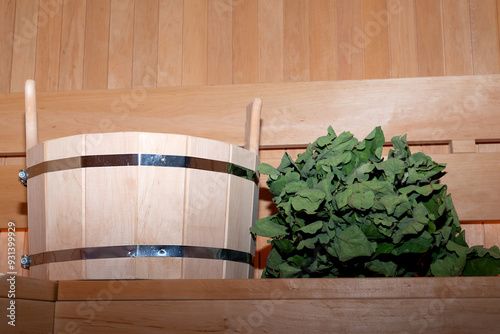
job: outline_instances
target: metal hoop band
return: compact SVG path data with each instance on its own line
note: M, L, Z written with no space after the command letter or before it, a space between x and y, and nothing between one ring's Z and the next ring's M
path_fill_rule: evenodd
M145 154L140 153L138 154L126 154L94 155L82 156L45 161L28 168L24 180L46 173L74 169L80 168L101 167L136 166L175 167L182 168L187 168L231 174L254 182L258 185L259 180L258 173L252 170L233 163L196 157L169 155Z
M122 246L91 247L61 250L41 253L30 255L23 255L21 262L23 268L28 270L30 266L52 263L81 260L106 259L113 258L156 257L170 257L193 258L223 260L245 263L253 266L253 258L252 254L240 251L222 248L176 245L126 245Z

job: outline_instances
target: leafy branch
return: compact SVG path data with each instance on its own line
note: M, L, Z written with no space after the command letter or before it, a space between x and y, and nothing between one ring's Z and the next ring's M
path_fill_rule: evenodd
M259 173L269 175L267 183L278 210L276 215L259 219L251 229L252 233L271 238L272 248L262 277L338 277L500 275L500 249L496 246L486 249L481 246L468 247L450 196L445 185L438 183L444 173L445 164L436 163L428 156L422 153L411 154L405 136L392 138L393 147L385 161L382 157L382 150L385 140L381 127L375 128L361 143L348 131L337 136L330 126L326 135L318 138L294 161L286 152L277 168L264 164L259 165Z

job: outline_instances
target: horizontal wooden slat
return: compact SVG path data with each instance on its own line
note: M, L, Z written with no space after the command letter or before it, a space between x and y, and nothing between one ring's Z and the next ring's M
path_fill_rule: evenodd
M107 300L235 300L284 299L290 300L305 299L340 299L349 298L353 299L400 298L414 299L442 297L449 298L500 298L500 277L453 277L431 278L368 278L364 279L354 278L319 279L274 279L252 280L243 279L221 280L214 279L202 280L177 279L165 280L128 280L106 281L59 281L58 301L84 300L89 296L106 295Z
M451 195L459 218L462 221L498 220L500 217L500 207L498 204L498 198L500 198L500 153L486 153L482 154L466 153L459 153L455 154L430 154L434 161L447 164L446 170L447 174L441 179L441 183L446 184Z
M285 83L143 89L46 93L38 93L39 141L80 133L95 133L121 131L140 131L180 133L221 140L242 146L244 135L245 106L255 97L263 98L261 147L280 147L306 144L324 134L329 124L338 132L351 131L359 138L364 138L375 126L382 125L388 142L392 136L407 134L410 142L441 142L456 139L469 139L490 140L499 139L500 118L498 112L500 105L500 75L418 78L322 82ZM0 95L0 125L4 130L0 135L0 153L8 154L24 152L24 98L22 94Z
M90 333L117 333L124 334L141 332L154 333L292 333L429 333L497 333L500 308L500 298L486 300L480 299L435 298L414 300L400 299L386 299L364 300L351 299L337 300L283 300L191 301L130 301L116 302L104 300L98 301L94 304L78 302L58 302L56 306L56 317L54 321L54 329L56 333L62 332L66 326L74 326L81 334Z
M43 301L56 301L57 297L58 282L46 280L42 280L19 276L15 276L15 297L17 300L21 299L25 299ZM13 277L10 275L0 274L0 297L7 298L10 288L11 281L7 281Z
M6 229L9 222L15 222L17 228L27 228L27 195L26 188L22 186L18 179L18 174L20 169L26 168L25 166L17 165L0 166L0 184L2 188L0 192L0 229Z
M55 302L32 300L20 300L16 298L15 303L15 327L10 325L9 324L10 319L4 315L10 314L10 310L6 310L9 306L12 299L0 297L0 307L3 311L4 316L1 322L0 320L0 332L12 334L19 333L42 334L53 333L55 308Z
M29 270L23 269L20 262L22 255L29 254L28 233L28 228L21 229L16 226L15 233L12 227L10 228L0 229L0 273L28 277L29 275ZM14 255L15 259L7 257ZM15 260L14 264L8 260Z

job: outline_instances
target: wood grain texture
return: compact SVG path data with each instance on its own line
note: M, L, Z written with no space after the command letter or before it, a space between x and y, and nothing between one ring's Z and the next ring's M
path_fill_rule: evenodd
M471 30L470 21L469 0L442 0L443 33L444 41L445 69L445 75L473 75L472 61Z
M302 0L284 0L283 10L284 8L284 48L283 52L284 58L284 82L310 81L310 67L309 44L309 5L308 1Z
M137 179L138 167L128 167L90 168L85 170L85 189L84 194L85 216L85 247L91 247L121 245L134 245L135 230L138 224L137 219L137 204L138 192L130 190L137 189ZM85 154L89 155L104 154L121 154L128 153L133 154L139 151L139 142L137 132L123 137L121 133L107 134L105 141L102 134L89 135L85 136ZM86 261L86 279L103 279L113 277L134 278L136 274L135 263L129 259L109 259L94 261ZM118 197L117 194L125 194Z
M499 173L495 161L500 158L498 153L485 154L463 153L461 154L432 154L431 156L435 161L447 163L446 169L447 173L442 179L442 182L448 186L448 191L452 196L457 213L460 220L469 220L473 221L490 220L496 220L498 215L497 209L494 203L498 195L495 193L500 190L500 182L495 175ZM465 179L463 175L469 175ZM475 201L470 201L472 197Z
M226 204L228 200L227 188L229 176L219 173L211 173L202 170L188 169L186 173L186 183L185 188L183 244L187 245L222 248L224 244L226 225ZM187 156L206 158L222 161L229 161L230 152L227 143L217 142L209 143L194 137L189 137L187 143ZM201 272L205 278L223 278L223 262L203 259L183 259L183 278L193 278Z
M484 246L488 248L495 246L495 245L500 247L500 221L492 221L488 222L484 222L483 224L484 228Z
M422 299L409 301L405 299L356 300L348 299L342 301L332 300L292 301L287 303L271 300L256 303L250 300L228 301L187 301L182 303L165 301L131 302L111 302L89 323L75 315L79 302L59 302L56 307L55 331L62 330L68 322L75 322L82 333L109 333L113 332L128 333L135 333L138 327L144 328L147 323L149 333L160 333L168 330L180 333L209 331L213 333L249 332L266 330L270 333L278 333L284 330L305 333L345 332L354 333L373 333L404 332L410 329L416 331L425 328L427 333L441 333L444 327L456 333L465 333L478 330L483 333L496 333L499 298L486 300L473 298L469 299ZM438 321L428 321L415 310L428 310L436 304L443 305L443 312L434 318ZM359 321L359 313L363 314L363 321ZM127 317L127 323L120 321L123 317ZM310 321L303 321L302 317L307 317ZM412 323L415 318L421 322ZM457 316L457 312L463 312L461 316ZM331 322L331 318L339 319Z
M42 252L46 249L46 227L45 223L46 216L45 197L37 194L44 194L46 187L46 182L45 175L39 175L39 176L29 179L28 184L30 190L27 195L28 209L28 216L35 217L29 221L28 238L29 236L29 254L34 254ZM40 143L27 152L27 168L45 160L45 143ZM48 271L47 265L41 265L36 267L31 268L28 275L33 278L47 279Z
M16 285L16 299L27 299L35 301L56 301L58 294L58 282L46 280L35 279L26 277L17 276L15 277ZM0 274L0 297L8 297L8 292L10 288L10 281L8 281L11 275L6 275Z
M206 85L208 81L208 64L207 60L208 54L208 43L207 39L208 23L208 3L204 0L192 0L184 2L183 21L183 34L182 45L183 51L182 55L183 59L182 66L182 86L193 86Z
M22 300L16 300L15 328L9 325L6 319L0 323L0 330L4 333L27 333L40 334L53 333L55 309L55 303L51 302L30 300ZM3 310L10 306L10 299L1 297L0 300L0 306Z
M461 224L461 228L465 231L465 240L469 247L480 245L485 245L485 230L483 222L472 222L470 223L466 222Z
M108 81L109 42L110 30L110 20L111 0L87 0L87 4L85 28L85 41L83 79L83 89L106 89L108 86L107 79Z
M420 77L437 76L441 76L445 74L443 40L443 33L441 7L441 0L420 0L416 2L417 47L418 51L418 73Z
M38 29L38 18L39 0L16 0L14 37L12 59L12 67L10 88L10 92L20 92L24 91L24 82L28 79L33 79L35 75L36 50Z
M85 172L81 169L73 169L58 172L48 173L45 176L46 181L44 193L35 193L32 197L45 197L45 207L46 217L44 221L45 229L46 251L53 251L64 249L82 248L86 246L86 220L85 203L86 191ZM85 141L83 136L71 136L52 141L46 141L45 146L45 161L85 155ZM49 271L48 279L58 280L62 277L69 279L77 279L86 277L86 261L72 261L74 262L53 263L48 265ZM35 218L31 215L30 219ZM32 191L31 187L28 191Z
M38 128L37 124L38 122L36 100L36 91L35 82L31 79L25 81L25 123L26 145L26 152L33 147L38 143Z
M366 39L366 45L363 56L364 58L363 64L364 74L363 79L389 78L391 69L388 24L389 26L389 17L387 4L387 0L363 0L362 4L363 26L363 33Z
M135 244L150 245L179 245L183 244L184 202L184 196L186 177L186 170L182 168L154 168L147 166L142 166L138 168L137 210L138 218L136 222L134 240ZM140 133L139 138L139 151L148 154L164 154L186 156L187 140L186 136ZM182 278L182 258L143 258L136 260L136 278L150 279L155 278Z
M363 33L363 25L362 4L362 0L338 0L336 3L336 10L337 34L339 50L338 61L338 80L355 79L363 79L364 71L363 65L364 53L369 41L368 36Z
M494 74L499 73L499 52L498 48L499 38L497 14L497 4L495 0L470 0L471 31L472 39L473 67L474 74Z
M250 252L251 248L255 248L253 239L249 229L254 223L257 218L255 214L255 192L259 190L254 183L231 174L228 181L227 190L226 215L226 226L224 238L224 248L237 250L245 252ZM257 156L253 154L248 154L248 151L235 146L230 147L230 154L229 161L235 164L252 170L256 170L257 160ZM230 261L224 261L223 266L224 278L245 278L252 277L253 273L253 268L247 264ZM247 225L246 229L241 227Z
M0 228L0 254L4 255L2 260L0 258L0 273L4 273L10 275L16 275L19 277L29 277L29 270L23 269L20 262L21 256L25 254L29 254L28 236L28 232L27 228L23 228L21 224L16 220L9 220L5 225ZM8 257L12 254L12 244L9 245L10 238L15 237L15 258L16 256L14 267L8 262L13 259ZM8 222L14 222L16 226L15 235L11 235L14 231L12 229L8 230ZM0 295L7 290L3 290L3 286L1 286ZM3 296L7 296L6 292Z
M451 152L454 153L475 153L478 151L477 146L475 140L462 140L456 139L458 140L452 140L451 145Z
M415 77L418 76L418 63L417 40L416 15L415 0L399 1L401 0L388 0L388 4L390 17L389 32L391 59L391 78Z
M0 166L0 183L2 186L2 190L0 193L0 228L7 228L7 224L11 221L15 222L18 228L27 228L27 199L26 188L21 185L18 181L18 176L19 170L25 168L25 165L13 165L11 166Z
M283 54L284 32L283 21L284 17L283 6L283 0L267 1L269 0L259 0L258 5L258 28L259 42L258 46L259 52L259 83L283 82L284 68Z
M231 84L233 80L233 35L233 0L212 0L208 2L208 84ZM257 50L254 47L253 51Z
M397 78L420 76L486 74L499 73L499 6L497 0L358 0L352 1L298 0L294 1L232 0L150 0L138 2L134 0L75 1L49 0L3 0L1 32L2 37L0 93L19 92L25 79L35 77L40 83L40 91L70 91L84 89L149 88L189 85L257 83L350 79Z
M133 75L132 82L132 87L141 88L145 88L156 87L157 83L158 59L158 24L159 0L145 0L135 6L134 31Z
M35 79L38 91L57 91L58 87L61 40L62 16L63 8L62 4L51 0L41 0L39 8L39 20L41 21L38 27L36 63L35 70Z
M336 22L335 1L322 0L309 2L309 16L308 20L309 24L309 48L310 70L310 81L337 80L338 48L336 29Z
M83 86L83 67L84 61L85 31L86 1L83 0L67 1L63 6L61 36L61 43L58 86L58 91L64 91L81 90Z
M258 21L259 17L258 6L258 0L233 0L232 15L232 71L233 71L232 80L233 84L255 83L259 82L259 48Z
M94 296L104 289L109 289L112 284L115 291L109 299L115 301L138 300L177 300L181 301L196 300L242 300L251 299L256 300L277 299L285 301L314 299L321 300L336 299L341 300L347 298L365 300L381 298L395 299L425 299L437 297L474 298L496 299L500 298L499 281L497 277L440 277L384 278L344 278L326 279L322 278L265 280L249 280L245 279L225 280L198 280L190 279L168 280L135 280L131 281L119 280L112 283L108 281L60 281L58 287L58 301L67 301L84 300L88 296ZM463 287L454 289L450 292L451 287ZM120 286L126 286L120 290Z
M132 88L132 74L134 30L134 0L111 0L110 9L110 20L108 70L108 89Z
M498 123L497 110L500 101L497 93L500 89L500 79L497 75L479 76L391 79L355 81L318 82L166 88L145 90L140 96L135 90L118 90L37 94L40 126L39 141L85 132L98 133L114 130L165 132L193 135L220 140L243 146L245 117L244 107L256 96L262 97L263 102L261 147L302 145L324 134L324 124L315 124L314 119L335 119L335 129L348 129L362 139L377 125L382 125L387 138L406 132L412 144L448 141L452 139L467 139L498 140ZM4 131L0 135L0 151L5 155L24 151L23 99L22 95L3 96L4 103L0 105L0 124L5 124ZM106 120L110 126L97 126ZM112 106L111 110L101 109L105 105ZM445 111L436 115L436 109ZM419 113L419 119L414 118L415 113Z
M0 22L0 39L2 47L0 53L0 94L10 93L10 88L12 68L12 63L14 39L16 1L13 0L0 1L0 13L4 13L2 19Z
M159 15L158 60L158 66L157 87L180 86L182 82L183 26L183 12L184 4L183 0L161 0L159 4Z

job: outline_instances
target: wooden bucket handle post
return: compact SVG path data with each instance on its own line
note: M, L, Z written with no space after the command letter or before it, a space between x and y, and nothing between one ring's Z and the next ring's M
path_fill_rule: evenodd
M262 101L260 98L256 98L247 105L246 112L245 142L244 148L254 153L258 156L259 155L260 135L260 125L261 117Z
M38 142L37 123L36 102L36 98L35 81L30 79L25 81L25 114L26 136L26 153L31 148L35 146Z
M262 100L260 98L256 98L248 104L246 111L246 116L245 139L245 149L246 149L254 153L258 156L259 155L260 137L260 125L262 104ZM260 249L264 248L267 244L265 239L257 235L256 242L254 264L254 278L258 278L259 273L261 264L260 253Z

